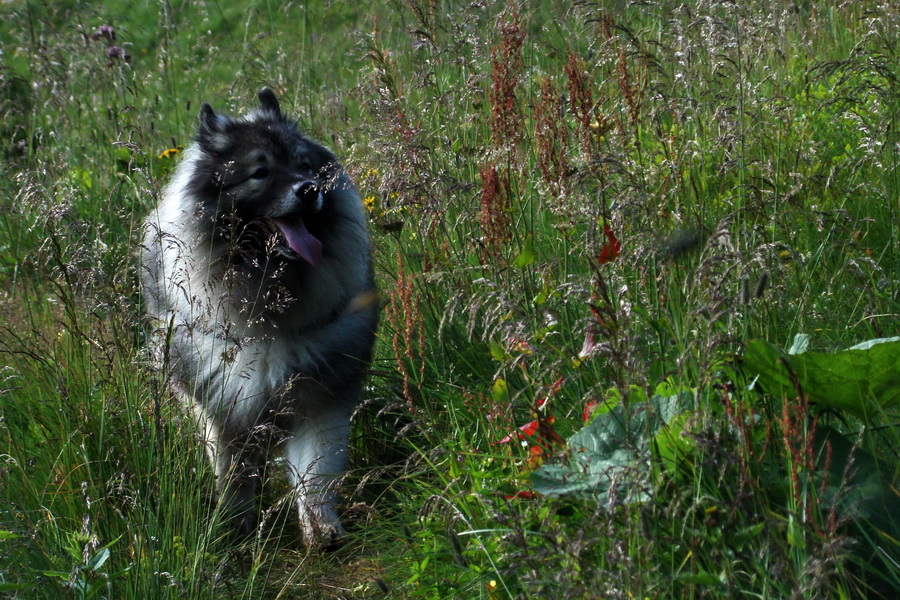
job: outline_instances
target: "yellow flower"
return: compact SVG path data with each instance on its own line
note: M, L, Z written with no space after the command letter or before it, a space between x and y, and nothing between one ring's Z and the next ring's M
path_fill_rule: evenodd
M366 209L372 213L375 209L375 196L371 195L364 198L363 203Z
M159 159L164 159L171 158L175 156L180 153L183 149L183 145L179 145L174 148L170 148L164 151L160 154L158 156Z

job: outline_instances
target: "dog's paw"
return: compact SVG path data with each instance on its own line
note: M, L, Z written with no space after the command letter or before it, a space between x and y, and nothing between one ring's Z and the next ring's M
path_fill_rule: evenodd
M329 522L313 521L305 521L302 523L304 543L309 549L318 549L326 552L330 552L339 549L347 540L348 534L338 521Z

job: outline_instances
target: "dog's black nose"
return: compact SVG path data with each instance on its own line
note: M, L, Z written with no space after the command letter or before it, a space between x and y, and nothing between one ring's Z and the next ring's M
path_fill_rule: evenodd
M295 184L294 189L294 193L297 198L304 199L308 197L311 198L316 196L318 192L318 185L313 181L307 180Z
M322 207L323 197L316 181L312 180L307 180L296 183L293 187L293 192L297 201L297 208L302 211L311 214L317 213Z

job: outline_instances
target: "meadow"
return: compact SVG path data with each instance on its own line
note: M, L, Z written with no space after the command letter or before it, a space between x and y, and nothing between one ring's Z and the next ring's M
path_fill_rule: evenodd
M171 0L141 3L28 0L0 5L0 553L0 598L484 598L897 598L900 591L900 5L889 1L477 2L429 0L279 2ZM300 543L289 491L278 479L265 488L259 534L236 544L216 512L213 479L191 417L166 388L163 373L149 360L137 278L139 227L185 145L189 145L202 101L236 115L252 107L262 86L271 86L304 131L332 148L355 178L370 215L382 312L375 361L353 429L351 468L343 488L343 512L351 540L335 553L310 552Z

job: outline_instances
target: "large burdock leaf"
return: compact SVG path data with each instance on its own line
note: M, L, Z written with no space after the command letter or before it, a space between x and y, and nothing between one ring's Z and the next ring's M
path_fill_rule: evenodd
M591 495L603 502L607 501L611 492L615 491L617 497L627 502L645 500L645 493L632 485L647 471L650 441L659 429L681 411L691 401L692 393L684 392L670 397L654 396L650 401L632 404L629 411L621 404L606 413L594 417L587 425L568 440L566 458L552 463L548 462L532 473L531 478L535 491L545 495L556 496Z
M755 340L747 343L743 364L749 377L758 377L757 381L769 394L795 396L798 388L810 401L829 408L848 411L866 420L900 403L900 337L871 340L842 351L831 353L805 351L806 339L799 336L791 348L794 353L786 352L763 340Z
M884 535L896 537L900 529L900 492L897 487L898 474L893 466L860 448L854 446L851 440L833 428L820 425L815 436L818 463L827 468L827 485L824 489L824 500L830 505L835 503L843 515L857 520L863 519ZM826 452L826 444L831 448Z

